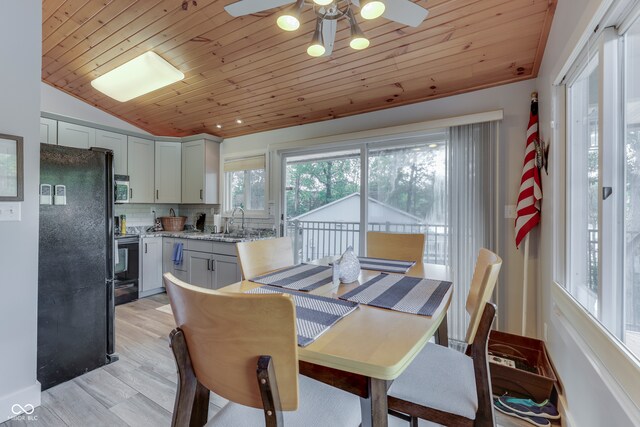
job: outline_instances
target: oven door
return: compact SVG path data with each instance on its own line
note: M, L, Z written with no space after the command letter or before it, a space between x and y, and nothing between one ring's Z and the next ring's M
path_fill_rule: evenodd
M139 245L137 237L134 239L119 239L117 247L118 253L117 262L115 265L115 284L133 281L139 281Z

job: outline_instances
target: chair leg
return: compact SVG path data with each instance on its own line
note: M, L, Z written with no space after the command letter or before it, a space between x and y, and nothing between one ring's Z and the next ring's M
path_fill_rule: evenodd
M171 346L175 359L178 371L178 379L177 390L172 419L172 427L181 427L185 426L194 427L201 427L207 424L209 400L209 390L198 381L193 370L183 331L178 328L171 331L170 338Z
M435 343L444 347L448 347L448 328L447 315L446 313L435 335Z

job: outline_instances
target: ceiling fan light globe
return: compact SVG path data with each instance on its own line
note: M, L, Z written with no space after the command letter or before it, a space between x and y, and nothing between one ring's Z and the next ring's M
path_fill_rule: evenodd
M366 48L370 45L370 41L365 37L355 37L351 39L350 43L350 47L356 50L361 50Z
M335 0L313 0L314 3L320 6L326 6L331 4Z
M371 20L380 17L384 13L385 9L385 4L381 1L377 0L373 0L365 3L363 2L360 12L360 16L364 19Z
M320 44L312 44L307 48L307 52L310 56L315 57L319 57L325 54L326 50L324 46Z
M280 29L287 31L293 31L297 30L300 26L300 22L298 18L292 15L285 14L277 17L277 24Z

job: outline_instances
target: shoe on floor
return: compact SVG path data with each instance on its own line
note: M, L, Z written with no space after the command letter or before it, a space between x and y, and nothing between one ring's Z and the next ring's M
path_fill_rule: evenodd
M520 414L545 418L550 419L559 419L560 415L554 405L547 400L546 400L539 404L530 399L524 399L505 396L500 396L499 400L502 405Z
M494 398L494 407L499 411L503 413L526 421L536 426L541 427L548 427L552 425L549 419L535 416L525 415L520 414L503 405L500 400Z

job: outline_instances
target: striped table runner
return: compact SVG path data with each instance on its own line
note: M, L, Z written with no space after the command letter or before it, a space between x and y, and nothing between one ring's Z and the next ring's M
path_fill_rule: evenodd
M362 269L405 274L415 263L415 261L408 261L384 259L380 258L362 257L358 257Z
M332 267L307 264L300 264L250 279L250 281L261 284L302 291L311 291L321 286L332 283Z
M352 312L358 307L357 303L309 294L303 294L285 289L280 289L264 286L246 292L248 293L269 294L279 294L286 293L292 295L296 306L296 326L298 338L298 346L305 347L312 343L338 321Z
M443 298L452 285L452 282L418 278L399 275L382 273L342 296L341 299L373 306L390 309L407 313L431 316L440 305Z

